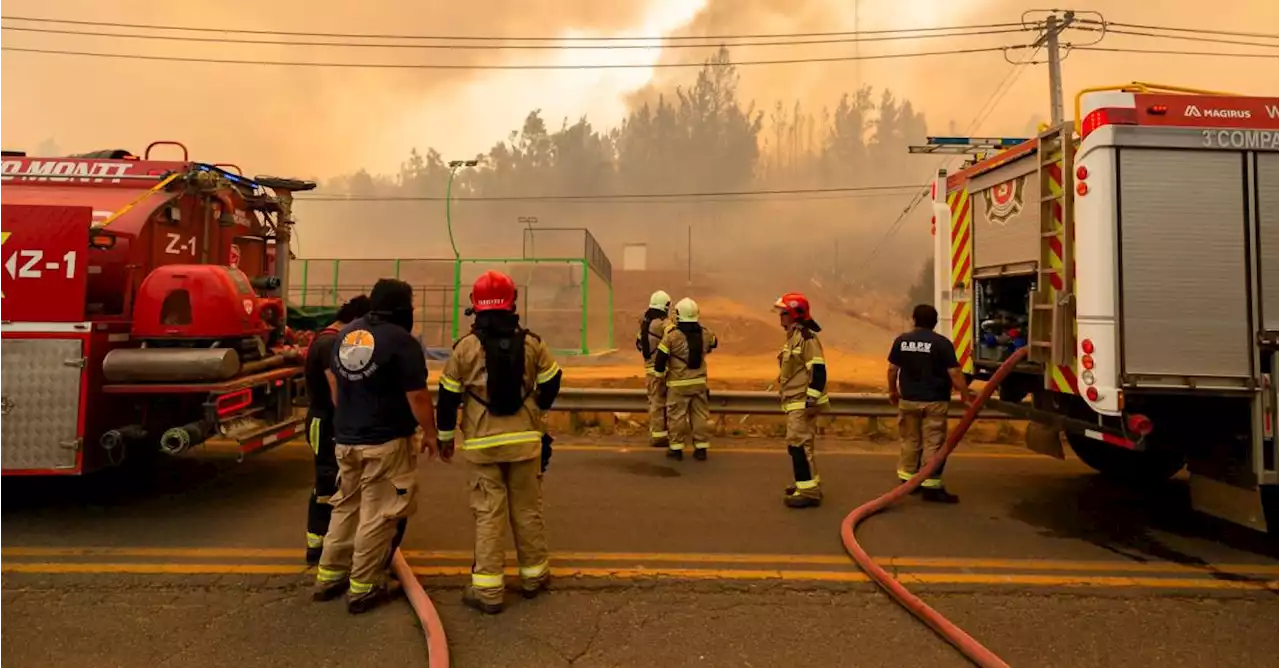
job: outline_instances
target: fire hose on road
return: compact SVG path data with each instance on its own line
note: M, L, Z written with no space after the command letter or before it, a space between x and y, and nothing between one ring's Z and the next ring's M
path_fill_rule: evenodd
M882 587L896 601L954 646L969 659L982 668L1009 668L1007 663L909 591L873 560L857 541L855 530L859 523L886 508L918 488L922 482L932 476L956 447L978 415L982 407L1001 382L1026 355L1028 350L1024 347L1018 350L1006 360L986 383L957 425L949 433L943 448L909 480L890 491L856 508L841 523L841 537L846 549L862 570Z
M449 655L446 637L441 620L429 597L398 548L393 556L392 570L402 587L422 627L427 644L429 668L450 668Z

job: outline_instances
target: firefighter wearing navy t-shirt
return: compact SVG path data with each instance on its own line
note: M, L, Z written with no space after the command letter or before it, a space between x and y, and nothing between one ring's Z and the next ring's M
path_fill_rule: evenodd
M387 576L393 554L403 538L407 520L417 509L417 452L411 440L419 426L423 428L421 448L431 459L437 454L437 440L423 347L411 334L413 323L413 295L411 285L395 279L380 279L371 291L369 314L342 328L329 370L335 398L334 428L339 475L338 491L329 499L333 510L318 571L314 600L326 601L348 591L348 612L362 613L387 599Z
M475 543L471 581L464 591L464 604L493 615L504 610L504 551L508 523L514 536L522 595L532 598L548 585L550 573L542 510L542 475L551 454L543 413L551 408L559 389L562 372L544 341L518 324L515 283L509 276L489 270L473 283L470 312L476 316L471 332L456 342L441 378L436 420L444 453L452 453L460 405L461 413L462 450L469 465L470 503L475 519Z
M942 449L947 435L947 416L952 388L967 404L971 399L967 383L960 369L953 345L947 338L933 331L938 319L938 313L932 305L922 304L915 307L912 314L914 329L897 337L893 343L888 358L888 384L890 400L899 408L899 428L902 444L897 474L901 481L909 480ZM940 468L921 484L923 498L928 501L954 503L960 500L943 487Z
M338 471L333 433L333 401L327 376L339 330L368 313L370 301L368 296L361 295L345 303L337 312L335 321L316 335L308 348L305 364L305 381L309 402L307 417L307 441L313 451L315 467L315 481L308 505L306 562L314 566L320 561L324 537L328 529L332 507L329 503L331 495L337 491Z

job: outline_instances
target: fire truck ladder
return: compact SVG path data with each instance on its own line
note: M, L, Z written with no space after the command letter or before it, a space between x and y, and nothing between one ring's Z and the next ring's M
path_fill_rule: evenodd
M1038 279L1032 301L1028 340L1030 361L1046 365L1070 365L1075 353L1074 332L1074 216L1071 193L1074 187L1072 170L1075 149L1072 121L1044 130L1038 137L1038 178L1040 197L1040 210L1039 214L1041 237ZM1054 287L1054 278L1059 277L1061 289Z

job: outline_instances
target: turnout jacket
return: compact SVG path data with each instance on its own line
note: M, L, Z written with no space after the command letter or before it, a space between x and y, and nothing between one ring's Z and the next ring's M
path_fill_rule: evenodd
M807 405L822 405L830 403L826 393L827 375L822 346L816 333L800 325L793 325L788 331L788 337L779 354L779 370L778 385L783 410L787 412L805 409Z

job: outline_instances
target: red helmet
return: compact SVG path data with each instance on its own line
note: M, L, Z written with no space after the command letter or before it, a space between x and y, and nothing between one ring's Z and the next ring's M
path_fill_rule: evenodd
M791 292L785 294L774 303L774 308L780 312L788 314L794 319L798 321L803 321L808 320L812 317L809 300L802 294L797 292Z
M472 309L476 312L503 310L514 310L517 293L515 283L511 277L496 271L487 271L474 282L471 294Z

